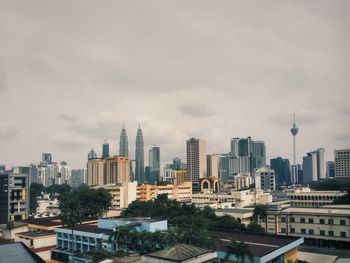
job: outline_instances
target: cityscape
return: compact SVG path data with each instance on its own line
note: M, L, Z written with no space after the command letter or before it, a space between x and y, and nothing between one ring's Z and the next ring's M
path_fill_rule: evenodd
M350 24L347 1L338 1L332 4L314 0L311 4L288 1L279 4L237 1L170 2L150 1L135 3L85 1L41 3L35 0L32 4L23 1L0 1L0 33L4 41L0 45L0 93L2 99L0 133L0 262L159 263L183 262L192 263L350 263L350 122L348 61L347 44L350 39L344 36Z

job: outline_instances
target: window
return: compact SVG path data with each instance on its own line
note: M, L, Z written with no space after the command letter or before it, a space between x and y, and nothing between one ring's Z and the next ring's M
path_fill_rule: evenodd
M281 217L281 222L286 222L286 218L285 217Z
M294 217L290 217L290 222L295 222L295 218Z
M328 235L330 236L334 236L334 231L328 231Z
M344 220L340 220L340 225L345 225L346 223L346 221Z
M301 232L302 234L306 234L306 229L303 229L302 227Z
M313 218L309 218L308 221L310 223L314 223L314 219Z
M300 223L305 223L305 218L300 218Z
M314 229L309 229L309 233L310 235L314 235Z
M286 228L281 228L281 233L286 233Z
M334 220L332 219L328 219L328 223L329 225L333 225L334 224Z
M321 224L325 224L325 219L320 218L319 223Z
M325 236L325 231L324 230L320 230L320 234L321 236Z
M295 228L291 228L290 231L291 233L295 233Z
M342 237L346 237L346 232L340 232L340 236Z

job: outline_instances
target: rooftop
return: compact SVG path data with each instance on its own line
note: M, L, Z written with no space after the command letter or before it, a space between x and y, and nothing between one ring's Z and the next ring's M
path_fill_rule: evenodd
M40 237L55 235L57 235L52 231L30 231L26 232L18 233L15 235L29 237L33 238Z
M0 263L9 263L7 262L16 263L21 263L25 262L27 263L46 262L43 260L33 252L29 249L22 243L20 242L15 242L17 243L7 244L1 244L0 247Z
M50 217L40 218L28 219L21 222L34 225L37 225L49 227L55 227L62 226L62 223L60 217L56 216L54 217ZM97 219L91 218L85 218L81 220L83 224L84 223L88 223L94 221L98 222L97 221Z
M188 260L208 253L212 253L213 251L206 249L185 244L178 244L173 247L161 250L147 255L147 257L151 257L156 258L180 262Z
M350 216L350 206L348 207L338 207L334 205L335 206L329 207L319 207L315 208L309 207L311 208L295 207L290 207L286 209L285 209L281 212L288 213L311 213L319 215L322 214L324 215L335 214Z
M232 208L228 208L226 209L217 209L218 212L239 213L251 213L254 211L250 209L244 209Z
M83 225L80 225L73 228L73 230L78 231L91 233L102 234L112 234L113 232L114 231L110 229L98 228L98 226L94 224L87 224ZM64 229L70 229L68 227Z

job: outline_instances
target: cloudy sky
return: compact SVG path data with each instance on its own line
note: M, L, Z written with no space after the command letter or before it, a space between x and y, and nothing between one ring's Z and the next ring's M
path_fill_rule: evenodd
M207 140L209 153L220 153L229 151L229 138L250 136L266 142L268 157L282 156L288 158L292 157L292 138L289 131L294 111L300 131L297 137L297 155L300 163L303 154L319 147L325 147L327 160L333 159L334 148L350 148L350 1L244 1L114 1L62 1L0 0L0 162L12 166L39 162L42 151L52 152L56 161L65 160L75 168L85 167L88 152L92 147L100 154L103 140L108 139L112 153L117 153L121 126L124 119L128 134L130 151L134 155L135 136L139 120L143 129L146 149L155 144L161 147L162 162L166 162L176 156L185 158L185 141L190 137L199 137Z

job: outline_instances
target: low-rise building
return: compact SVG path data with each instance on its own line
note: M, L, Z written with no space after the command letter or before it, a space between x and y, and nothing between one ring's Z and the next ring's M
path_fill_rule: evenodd
M334 205L317 208L283 207L276 207L273 209L268 209L267 224L267 229L268 233L280 235L301 237L305 237L305 243L312 246L339 248L350 248L350 205ZM265 229L265 224L263 221L262 225Z
M192 183L190 182L186 182L180 185L141 185L137 187L137 199L143 201L148 201L154 199L160 194L167 194L167 195L169 199L174 199L180 202L190 202L192 198Z
M251 221L253 214L253 209L244 209L230 208L228 209L219 209L215 210L215 214L218 216L223 216L228 215L233 217L243 224L247 225L251 223Z
M276 189L275 177L275 173L269 166L265 166L260 168L255 171L255 177L254 182L255 180L255 188L260 189L271 191Z
M307 187L295 187L293 188L287 188L279 191L275 191L271 192L274 201L290 200L290 206L297 207L318 207L326 205L330 205L333 204L334 200L346 194L345 192L337 191L315 191Z

